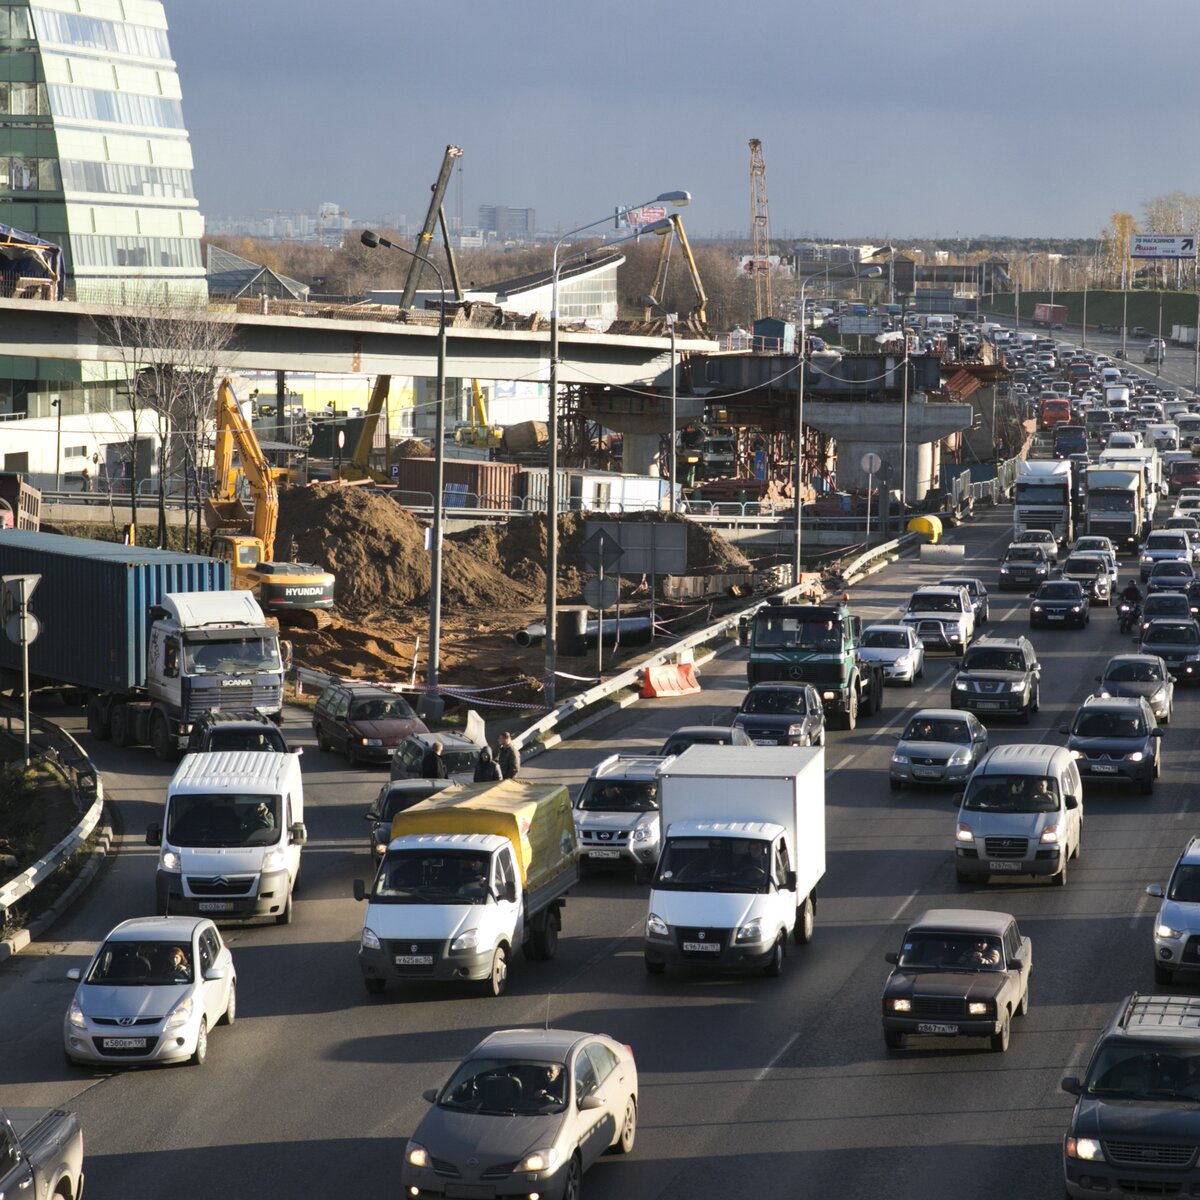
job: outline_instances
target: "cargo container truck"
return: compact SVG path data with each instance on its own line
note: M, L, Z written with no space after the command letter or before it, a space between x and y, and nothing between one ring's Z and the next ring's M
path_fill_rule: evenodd
M1049 328L1062 328L1067 319L1067 306L1045 303L1035 303L1032 322L1034 326Z
M1143 539L1146 525L1144 501L1144 475L1138 470L1120 470L1113 467L1096 466L1088 469L1086 480L1087 497L1086 534L1108 536L1118 553L1136 554Z
M1065 460L1018 460L1013 513L1013 536L1018 536L1032 529L1050 530L1061 544L1066 544L1073 540L1074 533L1071 508L1072 470L1070 462Z

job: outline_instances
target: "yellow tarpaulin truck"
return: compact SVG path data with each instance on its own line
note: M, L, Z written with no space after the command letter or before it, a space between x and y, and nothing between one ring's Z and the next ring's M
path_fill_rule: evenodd
M395 816L392 837L369 892L363 880L354 881L355 899L368 902L358 956L367 992L380 994L392 980L482 981L487 995L503 993L512 956L519 946L529 959L544 960L555 957L565 897L579 877L578 849L569 795L565 786L508 782L452 787Z

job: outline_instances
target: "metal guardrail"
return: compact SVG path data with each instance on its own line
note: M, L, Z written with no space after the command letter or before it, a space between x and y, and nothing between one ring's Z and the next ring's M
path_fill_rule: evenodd
M104 807L104 791L101 777L81 747L70 734L49 722L35 717L31 734L31 744L36 746L44 759L62 771L71 787L77 809L82 813L81 820L68 835L39 860L12 879L0 886L0 919L16 903L53 875L88 839L98 824ZM14 706L3 704L0 708L11 724L12 717L20 711Z

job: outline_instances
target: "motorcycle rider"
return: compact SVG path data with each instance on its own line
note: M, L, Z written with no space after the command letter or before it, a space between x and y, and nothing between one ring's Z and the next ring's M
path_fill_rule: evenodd
M1122 607L1127 607L1127 611L1120 613L1120 632L1127 632L1139 618L1142 599L1142 593L1136 580L1131 577L1119 595L1119 602Z

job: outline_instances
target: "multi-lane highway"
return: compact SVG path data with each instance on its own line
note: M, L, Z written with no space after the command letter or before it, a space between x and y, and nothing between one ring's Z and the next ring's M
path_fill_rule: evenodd
M86 897L45 940L0 969L0 1104L58 1104L79 1112L87 1137L89 1198L396 1194L404 1141L425 1108L421 1090L442 1082L455 1060L492 1028L541 1023L607 1032L634 1047L642 1076L639 1140L632 1158L602 1161L584 1180L588 1199L877 1196L1061 1197L1060 1142L1071 1104L1058 1080L1081 1065L1098 1028L1126 992L1151 986L1149 881L1162 881L1193 827L1199 696L1181 690L1164 745L1164 775L1153 796L1088 789L1082 852L1065 890L1033 882L963 887L955 883L952 854L955 809L948 793L889 791L886 767L895 734L914 706L948 703L950 661L934 658L914 689L889 690L884 715L830 736L826 752L829 860L813 943L792 953L781 979L645 974L640 941L647 892L624 877L589 877L567 905L558 959L550 963L515 962L507 994L494 1001L431 985L368 997L354 961L363 910L351 899L351 880L368 872L365 812L383 777L316 750L302 714L294 713L286 733L303 745L310 837L293 925L228 930L239 973L238 1021L213 1033L205 1066L94 1073L64 1066L60 1027L74 986L65 979L118 919L151 911L155 855L141 837L161 802L168 771L146 753L93 744L122 826L117 853ZM1016 1023L1007 1055L947 1039L888 1054L879 1027L880 992L904 922L925 908L950 904L1015 912L1036 946L1031 1012ZM726 716L745 686L743 657L735 650L704 668L701 697L638 704L529 764L528 774L577 784L605 752L654 749L675 726ZM1129 648L1109 610L1099 609L1087 631L1034 633L1043 665L1041 710L1031 726L993 724L991 742L1053 741L1109 654ZM854 588L854 606L870 619L893 613L917 584L949 573L908 559ZM1000 508L964 530L968 567L993 585L1011 514ZM990 633L1026 631L1026 598L993 594Z

